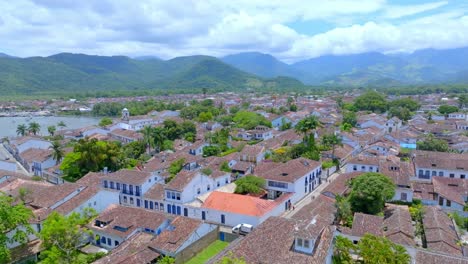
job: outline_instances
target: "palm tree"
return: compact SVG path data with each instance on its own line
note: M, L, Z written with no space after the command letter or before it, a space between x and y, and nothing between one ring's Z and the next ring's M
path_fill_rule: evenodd
M342 146L342 139L341 137L336 135L337 134L327 134L329 135L324 135L322 139L322 144L326 146L331 146L332 148L332 158L335 159L335 154L334 156L336 144Z
M165 132L164 128L160 127L156 127L153 131L153 136L154 144L155 148L156 146L157 152L160 152L162 148L165 138L166 140Z
M296 132L301 133L305 136L304 137L303 139L305 143L307 140L307 136L309 132L310 131L316 129L317 127L321 127L321 123L320 122L316 116L311 115L301 120L296 124L295 128Z
M36 135L40 130L40 125L36 122L33 122L29 123L28 131L34 135Z
M56 131L56 127L53 125L47 127L48 133L49 133L51 137L53 137Z
M55 161L56 161L56 165L58 165L64 156L64 153L60 143L57 141L53 141L51 146L49 148L53 150L52 156Z
M17 135L24 136L25 136L28 130L25 124L21 124L17 126L17 130L16 131Z
M151 147L153 147L155 143L153 137L153 131L152 127L148 126L145 126L142 131L143 133L143 139L145 143L148 150L148 154L151 153Z
M57 126L63 129L64 128L68 126L63 122L65 121L59 121L57 124Z

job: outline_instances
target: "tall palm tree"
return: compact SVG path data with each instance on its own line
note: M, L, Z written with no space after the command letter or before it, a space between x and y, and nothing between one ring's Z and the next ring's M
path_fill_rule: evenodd
M59 121L57 124L57 126L63 129L63 128L67 127L67 126L64 121Z
M149 126L145 126L142 131L143 135L143 139L146 145L148 152L148 154L151 153L151 147L154 147L155 141L154 143L153 134L153 128Z
M53 137L56 131L56 127L53 125L47 127L48 133L49 133L51 137Z
M28 131L34 135L36 135L40 130L40 125L36 122L33 122L29 123Z
M56 165L58 165L64 156L64 153L61 144L57 141L53 141L51 146L49 148L53 150L52 156L55 161L56 161Z
M16 133L18 134L16 135L25 136L28 131L28 129L26 125L24 124L19 124L17 127Z
M342 138L333 133L333 134L324 135L322 139L322 144L327 146L331 146L332 148L332 158L335 159L337 159L336 158L334 154L335 153L335 149L337 145L342 146Z
M153 131L153 135L154 145L157 150L157 152L160 152L162 148L164 141L165 140L166 140L165 132L164 128L160 127L156 127Z
M316 129L317 127L321 127L321 123L320 122L316 116L311 115L301 120L296 124L295 128L296 132L301 133L304 135L304 142L306 143L307 140L307 136L309 132Z

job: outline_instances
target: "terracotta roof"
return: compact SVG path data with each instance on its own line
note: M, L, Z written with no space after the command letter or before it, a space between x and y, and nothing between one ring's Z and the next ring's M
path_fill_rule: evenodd
M258 170L255 168L253 174L266 179L293 183L313 170L321 166L320 162L304 158L299 158L297 159L291 160L285 163L274 164L266 162L263 162L266 168L262 168Z
M127 207L113 204L104 210L93 222L88 225L89 228L93 230L102 232L123 238L125 238L138 228L149 228L154 230L164 223L166 221L170 219L169 216L157 211L153 211L140 208ZM103 227L95 226L95 221L106 222L109 223Z
M260 145L245 145L241 152L240 153L241 157L243 155L251 156L249 157L255 157L259 155L260 154L265 151L265 147Z
M153 238L155 236L147 233L141 232L132 236L132 237L125 241L116 248L112 250L110 254L92 263L95 264L113 264L142 263L151 263L152 261L160 256L160 254L148 248L149 243Z
M321 227L317 237L313 255L304 254L293 250L293 245L295 238L294 234L298 223L296 220L277 217L270 217L244 238L232 247L226 253L231 252L235 257L242 258L248 263L268 263L277 264L281 263L308 264L320 264L325 263L333 238L334 226Z
M435 176L437 177L432 177L432 183L434 188L434 192L435 192L447 199L455 202L459 204L464 205L465 201L464 197L468 196L468 179L450 178L445 177L441 177Z
M242 195L238 194L214 191L208 197L203 204L202 208L207 208L225 212L228 212L238 214L254 216L262 216L269 212L291 196L291 194L284 194L279 198L273 201L246 195Z
M171 223L169 228L165 230L159 235L150 242L149 247L162 252L175 253L200 226L203 223L199 220L189 218L180 216L177 216Z
M109 134L132 139L142 139L143 137L144 136L140 133L132 130L121 129L119 128L110 132Z
M145 191L144 197L145 199L158 200L163 200L164 198L164 191L165 185L161 184L154 184L146 193Z
M468 171L468 154L462 154L442 152L420 151L415 151L415 157L414 162L416 167L423 168L443 169L450 170L461 170Z
M335 204L335 200L323 195L319 195L319 196L292 215L292 218L301 222L309 223L314 220L316 227L325 227L333 224L335 217L336 209ZM315 229L315 232L319 232L322 228L317 228L319 229Z
M197 171L191 171L183 170L177 174L166 186L167 190L168 189L179 191L183 191L183 189L200 173Z
M446 252L442 253L434 252L423 250L417 250L415 259L415 263L418 264L468 264L468 258L460 257L459 256L447 255L450 253Z
M352 179L358 177L358 176L363 174L365 172L352 172L348 173L345 173L341 174L332 181L329 185L325 187L322 193L328 196L332 193L331 198L335 198L336 195L340 195L342 196L350 189L348 186L348 181Z
M415 232L414 228L412 224L412 220L407 206L392 205L388 205L385 209L385 216L383 224L383 228L385 236L386 237L395 243L400 244L411 246L415 246L416 244L414 240Z
M448 253L454 255L462 255L461 247L457 245L457 241L459 240L458 235L451 219L447 215L447 214L440 209L434 206L425 206L424 208L423 225L427 243L427 248L431 250Z
M434 200L434 187L432 183L416 182L412 182L411 187L412 185L413 193L413 198L415 199L428 200Z
M116 181L126 183L138 185L145 183L151 175L151 174L152 173L135 170L126 169L122 169L115 172L109 173L105 176L102 178L104 179L112 181Z
M366 214L360 213L355 213L354 216L351 232L353 236L357 236L361 237L368 233L378 236L383 236L382 228L383 222L383 217Z
M42 162L50 158L51 158L52 154L53 151L50 149L45 149L31 148L22 152L20 155L23 159L29 163L31 163L34 161L38 162Z

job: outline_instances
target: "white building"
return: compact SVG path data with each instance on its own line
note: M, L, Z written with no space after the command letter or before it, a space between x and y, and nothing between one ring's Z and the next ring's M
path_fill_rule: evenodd
M416 174L416 179L421 180L430 181L433 176L447 177L452 178L458 178L463 179L467 178L468 172L468 154L461 154L441 152L421 151L416 151L413 158L415 166Z

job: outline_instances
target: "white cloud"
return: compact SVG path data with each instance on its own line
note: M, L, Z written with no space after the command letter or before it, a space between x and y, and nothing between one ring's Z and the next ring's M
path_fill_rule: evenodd
M400 5L390 5L386 7L383 15L384 18L394 19L403 17L413 15L432 10L439 8L448 4L448 2L446 1L441 1L439 2L435 2L417 5L404 6Z
M275 0L204 1L188 0L173 1L155 0L134 1L128 0L80 0L17 0L13 1L0 1L0 40L0 51L21 56L48 55L60 52L74 52L109 55L119 54L132 56L145 55L154 55L164 58L184 55L203 54L219 56L242 51L259 51L273 54L284 60L291 61L328 54L345 54L372 51L388 52L413 50L430 47L435 48L458 47L468 45L468 28L464 10L460 10L438 14L395 24L392 19L417 14L444 6L447 2L433 2L419 5L397 6L382 0L335 0L331 1ZM317 35L304 35L286 25L293 22L321 20L336 25L335 29Z

